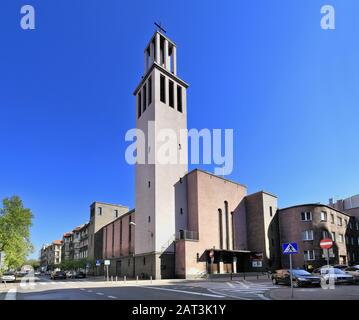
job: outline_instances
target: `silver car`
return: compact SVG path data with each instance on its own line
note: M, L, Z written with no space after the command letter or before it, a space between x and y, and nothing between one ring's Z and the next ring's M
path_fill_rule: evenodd
M16 280L16 278L15 273L11 272L5 272L1 277L1 282L15 282Z
M330 279L334 279L335 283L338 284L353 284L355 281L353 276L341 270L341 269L329 267L323 267L319 269L316 269L313 273L313 275L318 275L320 276L328 282Z

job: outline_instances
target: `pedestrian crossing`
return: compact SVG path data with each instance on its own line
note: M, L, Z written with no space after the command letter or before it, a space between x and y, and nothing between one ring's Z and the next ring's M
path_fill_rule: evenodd
M253 294L257 295L259 294L261 295L265 293L270 290L272 290L276 288L278 288L278 286L273 285L270 283L252 283L245 281L235 281L233 287L220 289L222 290L221 291L233 293L248 294Z

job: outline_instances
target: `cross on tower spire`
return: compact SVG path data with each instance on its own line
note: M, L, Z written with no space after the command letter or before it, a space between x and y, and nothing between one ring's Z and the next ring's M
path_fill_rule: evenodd
M157 28L157 32L158 31L165 33L166 33L166 30L162 27L162 23L160 21L159 23L155 22L154 23Z

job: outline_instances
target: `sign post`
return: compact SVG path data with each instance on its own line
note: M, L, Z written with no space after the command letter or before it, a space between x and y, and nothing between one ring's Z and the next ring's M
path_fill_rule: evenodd
M282 248L283 254L289 255L290 270L290 274L291 292L291 298L295 297L294 296L293 283L292 264L292 255L294 254L298 254L298 244L296 243L284 243L286 244L282 244Z
M109 280L109 270L110 260L104 260L104 265L106 266L107 280L108 282Z
M329 268L330 262L329 249L332 248L333 244L333 243L332 239L327 238L320 241L320 246L322 249L326 249L327 255L327 262Z

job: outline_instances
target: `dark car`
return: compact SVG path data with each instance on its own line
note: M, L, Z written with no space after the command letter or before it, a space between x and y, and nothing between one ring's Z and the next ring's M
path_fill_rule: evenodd
M62 279L66 279L66 274L64 272L60 271L56 271L51 274L51 279L55 280Z
M319 286L321 282L321 278L317 276L314 276L308 272L304 270L300 269L293 269L292 271L287 269L283 269L281 270L277 270L272 276L272 281L274 285L282 283L283 284L290 285L290 276L292 272L293 284L293 286L296 287L309 286L313 285L314 286Z
M75 274L75 278L81 279L86 278L86 273L79 271L81 272L79 272Z

